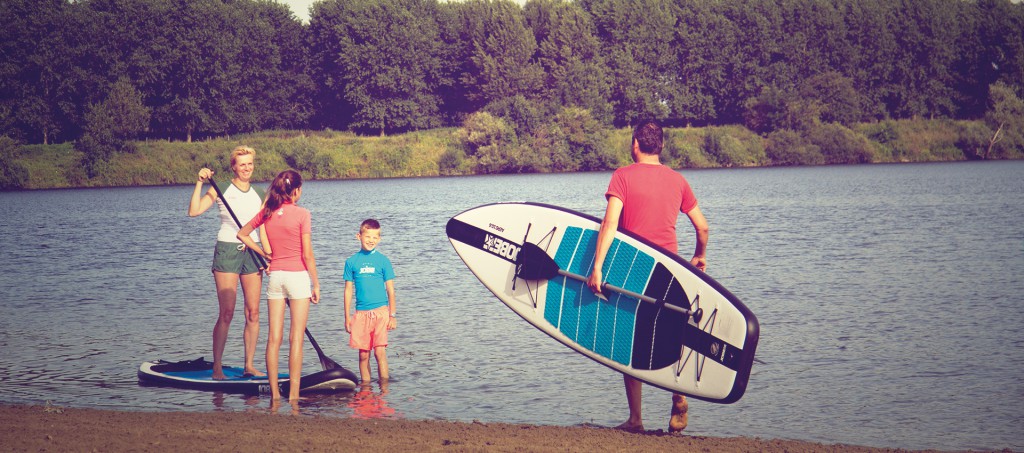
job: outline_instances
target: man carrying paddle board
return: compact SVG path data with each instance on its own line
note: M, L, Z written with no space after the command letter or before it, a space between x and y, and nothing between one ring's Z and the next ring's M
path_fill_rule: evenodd
M679 212L686 213L694 227L696 243L691 263L703 272L706 268L706 250L709 226L685 177L661 163L660 156L664 142L664 132L656 121L643 121L634 130L631 147L631 155L635 163L618 169L614 172L606 192L607 208L599 231L593 269L586 283L595 294L601 295L602 267L617 230L620 226L674 253L679 253L675 227ZM641 407L642 382L624 373L624 383L630 417L617 428L629 431L640 431L644 430ZM674 394L669 427L669 433L681 432L688 423L688 405L684 395Z

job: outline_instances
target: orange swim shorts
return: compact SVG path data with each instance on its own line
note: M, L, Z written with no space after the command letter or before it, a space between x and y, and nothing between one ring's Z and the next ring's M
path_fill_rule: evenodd
M387 346L388 340L389 307L387 305L371 310L355 311L349 345L349 346L355 349L364 350L370 350L376 347Z

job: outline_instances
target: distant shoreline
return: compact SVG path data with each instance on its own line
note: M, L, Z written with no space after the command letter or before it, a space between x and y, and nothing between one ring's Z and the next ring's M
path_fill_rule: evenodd
M907 450L740 437L726 438L680 435L675 437L656 430L641 434L601 428L545 426L497 423L363 419L292 415L283 410L271 415L266 407L240 412L139 412L2 404L0 408L0 422L5 428L0 434L0 442L9 451L148 451L381 451L689 451L738 452L894 452Z
M514 141L476 149L461 141L459 129L441 128L381 137L358 136L350 132L294 130L261 132L188 143L163 140L138 141L133 144L134 151L114 153L107 159L87 164L89 160L69 142L53 145L17 145L0 139L0 190L159 186L194 183L200 167L212 168L220 181L231 177L228 155L239 144L257 149L254 181L270 181L279 171L290 168L300 171L306 180L339 180L533 173L563 174L592 171L609 171L631 163L627 145L632 131L625 128L606 130L572 149L520 147ZM773 136L763 137L741 126L666 129L666 147L661 156L664 164L676 169L733 168L843 164L944 162L985 160L963 133L979 126L979 122L943 120L903 120L857 125L853 131L836 125L818 135L837 140L822 147L779 142ZM987 160L1024 159L1024 150L1014 149ZM588 154L565 157L586 149Z

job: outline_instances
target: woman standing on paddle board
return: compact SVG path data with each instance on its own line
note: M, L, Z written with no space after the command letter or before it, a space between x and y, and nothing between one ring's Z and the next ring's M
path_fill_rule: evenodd
M307 209L296 206L302 194L302 180L299 172L287 170L280 173L271 184L264 207L238 233L238 240L270 261L267 293L268 305L269 331L266 355L267 369L273 400L281 399L278 384L278 370L279 352L283 337L284 312L287 298L290 308L291 322L289 336L289 399L296 402L299 396L305 330L311 301L315 304L319 301L320 291L314 254L311 243L311 215ZM265 230L269 247L265 251L249 235L262 226Z
M236 236L239 229L224 203L218 197L216 189L212 187L202 194L203 185L207 180L219 185L221 191L236 214L248 218L255 215L263 205L264 191L250 183L254 170L255 149L239 145L231 153L231 166L234 176L231 181L219 183L212 181L213 171L203 167L198 173L198 179L189 204L188 215L194 217L201 215L215 203L219 206L220 227L215 248L212 269L219 302L219 315L213 331L213 379L224 379L222 358L237 299L237 288L241 282L245 305L244 350L244 372L256 376L265 375L254 367L253 362L259 331L259 307L262 278L259 267ZM261 238L254 233L251 238L255 241Z

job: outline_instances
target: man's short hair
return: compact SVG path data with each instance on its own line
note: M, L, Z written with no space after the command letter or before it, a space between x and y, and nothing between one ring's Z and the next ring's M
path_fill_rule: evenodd
M637 141L640 151L646 154L651 154L660 155L664 144L664 136L662 128L658 122L654 120L646 120L639 123L634 130L633 135L633 139Z

